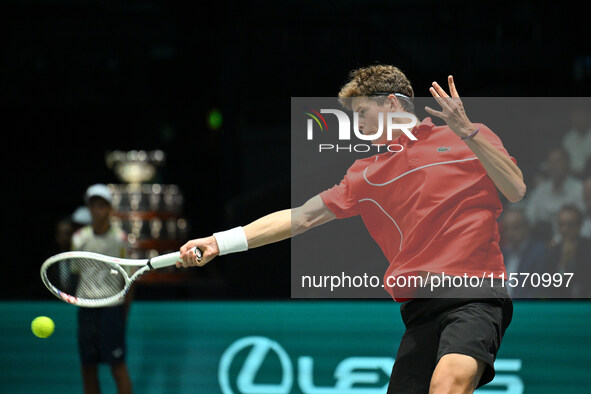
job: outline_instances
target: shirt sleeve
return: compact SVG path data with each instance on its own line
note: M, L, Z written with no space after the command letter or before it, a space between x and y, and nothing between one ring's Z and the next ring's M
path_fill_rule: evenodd
M350 180L350 174L344 175L344 177L339 184L320 193L319 194L325 205L335 214L337 219L348 218L359 214L358 201L353 192Z
M508 157L517 165L516 159L510 155L504 146L500 138L489 128L483 124L476 124L476 127L480 129L479 132L482 135L498 150Z

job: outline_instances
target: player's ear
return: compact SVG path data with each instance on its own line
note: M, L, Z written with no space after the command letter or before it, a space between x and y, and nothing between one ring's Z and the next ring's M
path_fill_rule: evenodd
M387 101L390 111L394 112L400 108L400 104L396 96L392 94L391 93L388 97Z

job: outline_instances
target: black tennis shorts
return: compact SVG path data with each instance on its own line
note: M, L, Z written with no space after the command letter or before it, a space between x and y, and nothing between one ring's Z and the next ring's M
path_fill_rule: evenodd
M125 313L123 304L114 307L92 308L79 308L78 313L78 337L79 351L82 365L95 365L100 363L117 364L125 361L126 346L125 343Z
M486 366L478 386L480 387L491 381L495 377L494 362L504 334L511 321L513 313L513 303L505 288L489 288L491 298L416 298L401 305L401 313L406 329L401 341L392 371L387 394L428 394L431 378L439 359L444 355L450 353L464 354L485 362Z

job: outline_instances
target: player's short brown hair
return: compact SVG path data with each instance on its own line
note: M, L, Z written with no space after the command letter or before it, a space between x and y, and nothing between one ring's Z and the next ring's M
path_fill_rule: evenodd
M389 65L371 65L373 66L364 67L351 71L349 75L349 81L341 89L338 95L340 103L347 109L351 109L351 102L353 97L372 97L376 92L397 93L402 94L410 98L414 98L414 92L409 80L406 76L399 68ZM383 104L386 96L380 96L377 98Z

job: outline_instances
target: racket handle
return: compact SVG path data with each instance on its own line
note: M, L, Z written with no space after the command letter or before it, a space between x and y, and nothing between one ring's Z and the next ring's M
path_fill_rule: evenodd
M156 269L174 265L180 260L180 252L171 253L158 256L153 258L148 261L148 265L152 269ZM198 258L201 259L203 254L201 250L195 246L194 251Z

